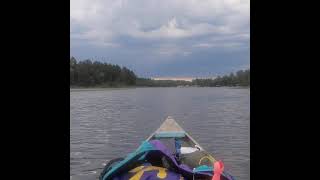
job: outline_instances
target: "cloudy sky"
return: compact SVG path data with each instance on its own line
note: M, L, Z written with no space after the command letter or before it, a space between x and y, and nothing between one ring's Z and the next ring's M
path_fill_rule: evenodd
M250 0L245 0L71 0L70 19L71 55L81 60L89 58L126 66L140 76L147 77L176 76L201 77L214 76L248 68L250 63Z

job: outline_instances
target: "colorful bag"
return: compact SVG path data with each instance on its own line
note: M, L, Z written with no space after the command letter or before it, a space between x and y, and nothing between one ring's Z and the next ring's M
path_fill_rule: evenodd
M166 180L180 180L184 179L181 175L162 167L151 166L151 164L147 163L148 164L144 164L133 169L126 173L116 177L112 180L161 180L159 179Z

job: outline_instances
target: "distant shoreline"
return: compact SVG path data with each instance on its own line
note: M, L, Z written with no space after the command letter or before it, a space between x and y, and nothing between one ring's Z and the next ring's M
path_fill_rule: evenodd
M224 88L241 89L250 89L250 86L236 86L238 87L232 86L228 86L210 87L205 87L195 86L181 87L177 86L165 87L159 87L141 86L128 86L124 87L70 87L70 91L91 91L108 90L124 90L128 89L145 88Z
M96 61L86 60L77 62L76 58L70 57L70 86L75 89L110 88L126 88L149 87L241 87L245 87L250 86L250 69L244 70L240 70L235 73L230 73L229 75L219 76L215 78L176 78L172 77L168 78L140 78L131 70L125 67L121 67L118 65L109 64Z

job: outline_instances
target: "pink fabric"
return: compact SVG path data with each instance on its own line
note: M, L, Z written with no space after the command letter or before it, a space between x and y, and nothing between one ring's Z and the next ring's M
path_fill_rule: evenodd
M213 180L220 180L221 174L223 173L224 169L224 163L223 165L222 161L216 161L213 166L214 166L214 173L212 179Z

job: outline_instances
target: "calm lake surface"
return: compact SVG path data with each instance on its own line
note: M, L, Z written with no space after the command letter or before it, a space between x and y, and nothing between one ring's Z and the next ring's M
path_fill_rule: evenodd
M159 127L164 120L166 116L170 115L205 149L213 154L216 159L224 161L225 169L239 180L250 180L250 89L234 88L191 88L143 88L121 89L89 90L70 90L70 146L71 150L70 155L70 179L75 180L89 180L98 179L100 173L103 167L108 160L118 157L123 157L137 148L141 142Z

